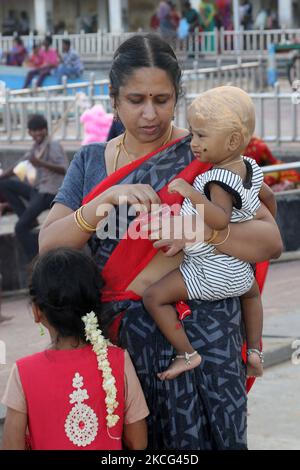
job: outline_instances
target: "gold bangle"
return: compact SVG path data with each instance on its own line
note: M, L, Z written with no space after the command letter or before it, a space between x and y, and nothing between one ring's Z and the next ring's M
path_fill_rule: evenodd
M82 206L74 212L74 219L76 224L83 232L88 233L92 233L96 231L96 228L89 224L84 218L82 214L82 211L84 206Z
M230 233L230 225L228 225L228 231L226 236L224 240L218 243L213 243L213 246L217 246L221 245L226 242L229 237Z
M213 230L212 236L204 243L210 243L218 236L219 232L218 230L214 229Z
M76 210L74 213L74 220L77 226L82 232L87 233L91 233L90 231L86 230L86 229L79 221L78 217L78 213Z
M78 212L81 221L86 228L92 231L96 231L96 227L95 227L87 222L85 218L83 216L83 210L85 207L85 205L84 205L79 208L79 214Z

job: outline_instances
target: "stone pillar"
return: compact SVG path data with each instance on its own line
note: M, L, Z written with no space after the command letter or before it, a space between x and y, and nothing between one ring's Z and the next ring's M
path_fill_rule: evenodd
M98 0L97 7L98 5L98 29L102 30L103 31L108 31L109 24L108 23L108 1L106 0Z
M234 30L238 31L240 28L239 10L239 0L233 0L232 4L233 14Z
M108 11L109 9L109 28L110 32L118 32L122 31L122 0L109 0Z
M39 34L45 34L47 31L47 4L46 0L34 0L34 13L35 29L37 30Z
M52 32L53 20L52 14L53 12L53 0L34 0L34 20L35 28L39 34L45 34L48 32Z
M193 8L197 10L198 11L199 11L200 1L198 0L190 0L191 6Z
M287 28L292 28L293 26L293 0L278 0L278 9L279 25L282 29L282 27Z

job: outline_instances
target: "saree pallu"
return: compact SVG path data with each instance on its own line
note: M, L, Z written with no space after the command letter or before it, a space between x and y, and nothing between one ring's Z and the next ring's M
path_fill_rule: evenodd
M113 326L119 344L128 350L140 379L150 411L148 420L149 450L159 450L246 449L247 402L245 366L242 357L241 309L238 298L209 302L195 300L187 302L193 314L184 319L184 328L194 348L198 350L203 359L199 367L181 375L172 381L160 381L155 374L167 368L174 354L172 346L167 342L145 310L141 298L126 288L151 260L157 252L150 240L131 240L124 232L119 232L116 239L99 240L96 236L91 239L90 246L105 283L102 295L103 306L102 323L106 326ZM182 196L167 193L167 185L174 177L181 177L192 183L195 177L209 168L194 159L189 147L190 137L185 137L166 146L121 168L101 182L82 202L86 203L114 184L150 184L165 204L182 203ZM133 218L127 217L127 227Z

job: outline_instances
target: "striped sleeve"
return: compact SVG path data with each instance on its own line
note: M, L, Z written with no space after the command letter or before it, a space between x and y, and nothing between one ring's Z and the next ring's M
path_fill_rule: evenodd
M254 189L257 193L258 194L261 188L263 182L263 178L264 178L262 170L258 165L254 159L250 157L243 157L245 161L246 160L251 164L252 170L252 184Z
M233 196L233 201L234 205L237 209L241 209L242 205L243 184L240 176L228 170L219 168L214 168L201 175L200 174L201 178L196 178L194 182L194 187L204 194L210 201L210 195L209 184L212 183L217 184L222 187L223 190L229 193Z

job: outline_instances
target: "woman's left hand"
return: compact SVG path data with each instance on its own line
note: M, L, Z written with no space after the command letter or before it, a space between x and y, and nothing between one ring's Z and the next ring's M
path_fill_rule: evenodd
M179 216L168 216L162 217L158 215L155 219L152 215L151 221L141 222L141 231L148 231L148 236L150 240L154 240L154 247L164 251L166 256L174 256L188 244L192 244L206 240L210 238L212 231L212 229L205 224L200 216L193 215Z

